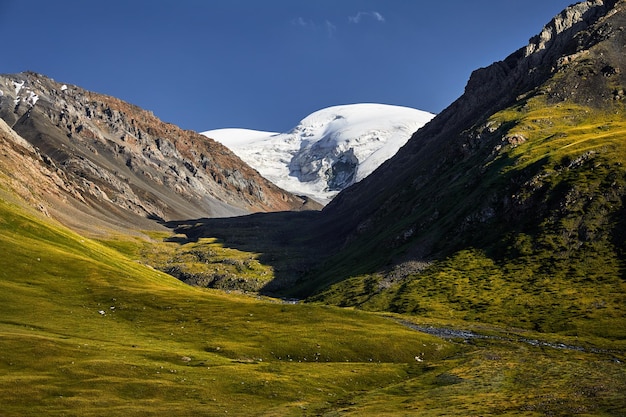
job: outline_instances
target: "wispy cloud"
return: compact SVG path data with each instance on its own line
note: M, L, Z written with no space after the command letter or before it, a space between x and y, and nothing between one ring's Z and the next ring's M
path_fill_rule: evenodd
M328 20L326 20L325 23L326 28L328 36L331 37L333 37L335 30L336 32L337 27Z
M313 27L315 26L314 22L310 20L306 20L302 17L298 17L291 20L291 24L295 26L306 27Z
M334 38L339 28L330 20L326 19L322 22L320 21L316 21L300 16L294 18L290 20L291 25L307 30L320 33L324 32L329 38ZM365 19L371 20L376 22L383 23L386 21L383 15L376 11L360 11L352 16L348 16L348 20L350 23L359 24Z
M364 17L369 18L371 18L379 22L384 23L385 19L383 15L376 11L372 11L368 12L359 11L356 15L347 17L349 22L357 24L361 22L361 21Z
M326 20L322 23L317 23L312 20L301 17L298 17L291 20L291 25L316 31L325 31L329 38L332 38L337 30L337 26L330 21Z

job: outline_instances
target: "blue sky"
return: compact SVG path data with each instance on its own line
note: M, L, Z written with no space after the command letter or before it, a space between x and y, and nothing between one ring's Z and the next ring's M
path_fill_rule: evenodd
M238 127L286 132L308 114L325 107L347 103L372 102L407 106L438 113L460 96L472 71L503 59L523 45L573 0L450 0L446 1L392 0L120 0L95 1L74 0L0 0L0 34L3 44L0 74L30 70L44 74L59 81L117 97L152 111L163 120L197 131L228 127Z

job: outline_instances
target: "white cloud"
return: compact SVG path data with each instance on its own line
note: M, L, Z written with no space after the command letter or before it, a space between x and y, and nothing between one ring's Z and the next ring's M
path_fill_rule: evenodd
M327 19L325 22L327 32L329 37L333 37L334 32L336 31L337 27L329 21Z
M291 24L296 26L305 27L310 26L314 26L314 24L311 20L307 21L303 18L302 17L299 17L292 19Z
M330 39L332 38L337 30L337 26L330 21L326 20L322 23L317 23L312 20L307 20L302 17L298 17L291 20L291 25L296 26L314 31L325 31Z
M360 23L363 18L366 17L372 18L377 21L383 23L385 22L385 19L383 15L376 11L366 12L359 11L356 15L348 17L348 21L356 24Z

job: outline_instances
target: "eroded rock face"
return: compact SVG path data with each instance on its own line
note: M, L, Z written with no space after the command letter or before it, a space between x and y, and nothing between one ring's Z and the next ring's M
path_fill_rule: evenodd
M591 0L575 4L567 8L550 21L539 34L530 39L528 44L515 52L502 61L496 62L489 66L475 70L471 75L463 95L441 114L440 120L448 125L481 119L495 109L501 108L517 100L519 94L526 92L539 85L557 72L562 65L584 57L590 47L607 38L613 32L620 29L609 24L595 25L599 20L623 7L622 2L614 0Z
M524 49L524 58L532 57L533 65L536 66L541 58L542 51L551 52L560 50L565 45L570 42L574 35L585 29L591 24L606 13L606 7L613 7L604 3L615 3L615 1L592 0L578 3L567 8L550 21L539 34L530 39L529 43Z
M222 145L201 135L161 121L149 112L115 98L86 91L78 87L60 84L37 73L0 76L0 117L41 155L53 169L65 176L66 185L77 200L93 207L101 205L104 217L111 208L137 216L164 219L231 216L261 211L294 210L302 209L306 201L280 189L263 178ZM111 213L112 218L120 217Z

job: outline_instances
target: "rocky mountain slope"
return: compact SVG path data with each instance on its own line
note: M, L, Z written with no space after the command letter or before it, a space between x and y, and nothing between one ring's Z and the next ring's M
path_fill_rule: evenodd
M543 329L559 330L588 323L601 327L596 320L620 316L626 287L626 160L624 92L626 88L626 1L587 1L571 6L553 19L529 44L502 61L474 72L462 96L412 137L408 144L370 176L339 194L321 213L325 226L341 238L329 244L337 252L298 286L287 290L302 297L320 291L315 300L378 310L469 317Z
M7 174L23 181L41 208L77 227L83 227L92 223L132 225L147 218L167 220L184 218L229 216L261 211L298 210L307 207L307 200L293 195L273 185L222 145L203 136L160 121L151 113L115 98L87 91L76 86L61 84L34 72L0 76L0 116L6 123L2 131L10 138L16 137L7 127L26 140L13 140L13 149L23 158L20 162L14 154L13 165L19 167L30 166L42 172L47 181L34 177L19 177L8 168Z
M435 116L430 113L406 107L369 103L361 103L327 108L315 112L303 119L297 126L287 133L278 133L251 131L243 129L219 129L202 133L207 136L215 139L227 146L264 176L279 186L296 194L309 195L317 201L326 204L343 189L363 179L394 154L407 142L411 135Z
M545 149L530 164L519 154L525 149L528 155L537 148L532 136L547 135L537 141L555 140L561 135L543 128L569 122L569 126L599 111L619 123L624 117L623 87L626 83L626 60L623 53L625 19L623 2L587 1L570 7L554 19L526 46L503 60L473 73L462 96L413 136L404 149L386 163L373 175L342 193L325 209L324 215L337 218L343 229L346 243L391 225L396 234L387 237L395 248L410 243L414 255L430 256L440 251L449 252L452 248L449 241L437 242L427 238L426 229L445 227L456 242L473 227L487 227L491 220L504 216L521 220L533 215L538 220L547 214L545 209L537 210L541 200L535 194L530 201L520 201L518 195L540 192L546 176L552 177L562 164L550 166L557 150L576 163L571 167L581 167L584 161L604 155L608 158L619 158L623 156L607 151L608 142L601 145L577 148L574 140L565 148ZM502 181L502 172L513 169L518 174L509 174L510 182ZM472 192L483 193L485 198L467 201ZM598 118L603 129L609 130L614 126Z

